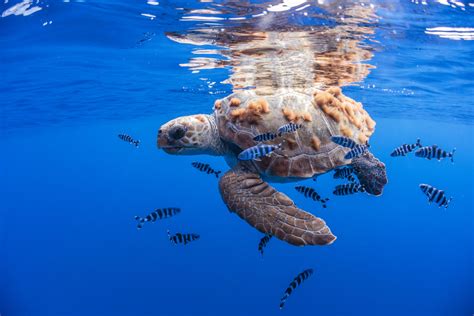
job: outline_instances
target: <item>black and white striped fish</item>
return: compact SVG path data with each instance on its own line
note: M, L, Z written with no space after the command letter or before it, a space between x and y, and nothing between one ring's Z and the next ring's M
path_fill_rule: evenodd
M272 236L268 234L261 238L261 239L258 245L258 250L263 256L264 250L264 249L270 240L271 240Z
M326 206L326 202L330 199L326 198L323 199L313 188L305 186L296 186L295 189L299 192L303 194L304 194L305 197L313 199L314 201L318 201L322 203L322 207L324 208L328 207Z
M356 158L368 151L368 145L357 144L343 157L346 159L351 159Z
M452 199L452 197L448 199L446 196L444 191L427 184L420 184L419 186L423 193L425 193L429 198L429 203L433 202L439 205L439 207L443 207L447 208L449 203Z
M280 301L280 306L279 304L280 309L284 309L283 308L287 299L299 285L309 278L313 273L313 269L307 269L297 275L289 285L287 289L285 291L283 296Z
M266 156L268 156L274 151L281 148L282 147L282 143L276 145L263 144L259 144L255 146L248 148L244 150L238 155L238 159L246 161L247 160L259 160L259 158Z
M435 158L439 161L443 158L449 157L450 158L452 162L454 162L453 158L454 152L455 154L456 149L454 148L451 153L449 153L440 148L436 145L431 145L433 146L428 146L419 148L415 153L416 158L417 157L426 158L430 160L433 158Z
M167 232L170 242L172 242L174 244L183 244L185 245L191 242L199 239L201 237L197 234L191 233L176 233L175 235L171 235L169 229Z
M143 226L145 222L154 222L158 219L163 219L171 217L179 213L180 213L181 209L172 207L170 208L165 208L157 209L152 212L146 216L145 217L135 216L135 220L138 221L137 228L138 229L140 230Z
M333 193L335 195L347 195L354 194L360 192L365 192L365 188L361 185L357 183L349 183L347 184L337 185L334 190Z
M347 137L337 135L339 136L332 136L331 139L333 142L341 146L348 148L353 148L356 146L356 142L353 140Z
M217 171L215 170L208 164L203 163L199 162L193 162L192 165L194 167L202 172L204 172L208 174L216 174L214 175L218 178L221 171Z
M406 156L408 153L412 152L415 148L419 147L421 148L422 147L420 139L417 139L417 142L414 144L404 144L394 149L392 153L391 154L392 157L402 156Z
M354 176L353 174L350 174L346 177L349 182L356 183L357 181L357 180Z
M260 134L258 135L253 138L254 141L261 142L270 141L276 138L277 136L278 135L272 132L266 132L268 133Z
M284 125L278 128L278 136L280 136L281 138L282 135L294 132L303 127L303 124L296 124L291 122L289 123Z
M354 172L354 168L351 166L347 167L341 168L340 169L336 169L334 174L333 177L335 179L344 179L349 177Z
M124 134L120 134L118 135L119 139L120 139L136 146L137 148L139 145L140 141L138 140L134 140L131 136Z

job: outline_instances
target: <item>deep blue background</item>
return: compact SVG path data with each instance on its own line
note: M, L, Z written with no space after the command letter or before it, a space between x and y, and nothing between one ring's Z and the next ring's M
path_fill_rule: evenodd
M185 29L173 7L200 5L194 2L151 6L139 1L104 2L39 3L44 9L30 16L11 16L0 18L0 71L1 141L0 170L0 314L7 315L327 315L469 315L474 313L473 260L473 105L473 42L448 40L424 34L425 27L446 26L472 26L472 11L435 4L424 6L406 3L391 11L384 8L376 37L381 46L371 63L378 66L361 86L344 88L345 93L362 102L377 122L377 131L371 139L372 151L387 164L389 182L382 198L363 195L336 198L330 194L336 182L328 175L305 183L331 199L325 210L298 194L291 184L275 184L301 207L325 219L339 240L329 247L296 248L272 239L262 259L256 248L262 235L227 210L219 196L216 179L191 168L191 161L209 162L218 170L228 169L221 157L172 157L156 149L156 131L161 124L179 115L210 112L214 100L231 92L229 87L219 83L210 89L205 82L222 81L227 77L227 70L193 73L177 65L191 58L191 46L172 43L164 37L163 31ZM414 142L418 136L427 144L437 144L449 150L456 146L455 164L413 158L390 158L391 149L405 142ZM136 230L133 217L166 205L182 207L182 215ZM428 204L417 184L427 182L443 189L454 199L447 211ZM311 266L316 273L289 298L284 312L278 310L279 299L293 276ZM169 244L165 230L200 233L201 240L183 248ZM115 135L124 131L143 141L139 149L120 141ZM145 31L155 34L149 42L137 46ZM158 15L154 21L139 15L144 11ZM0 4L1 12L13 4Z

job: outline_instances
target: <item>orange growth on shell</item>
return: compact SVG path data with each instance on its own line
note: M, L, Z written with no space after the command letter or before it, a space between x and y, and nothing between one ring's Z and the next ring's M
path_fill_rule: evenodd
M205 117L202 115L196 115L195 118L202 123L205 123L206 121Z
M320 148L321 144L321 140L315 135L313 135L311 139L311 144L312 148L316 150L317 152Z
M230 114L233 118L240 118L243 114L245 111L245 109L244 108L240 108L238 109L232 110Z
M241 103L240 99L234 97L232 98L231 98L230 102L230 106L234 107L238 107Z
M220 100L216 100L214 104L214 108L216 109L220 109L222 105L222 101Z
M264 113L269 113L270 111L269 105L267 101L263 98L258 99L257 101L260 105L263 112Z
M319 92L314 94L314 98L315 106L320 108L323 112L339 125L340 131L346 136L353 135L355 130L357 130L363 135L363 139L370 137L374 130L375 122L371 119L369 115L363 108L362 104L353 100L350 98L343 95L339 87L331 87L325 91Z
M340 87L334 86L335 87L331 87L325 91L332 95L336 97L340 96L342 93Z
M258 121L262 119L262 114L265 113L265 109L262 107L262 103L257 101L251 101L246 108L241 108L231 111L231 116L233 120L237 120L240 122L245 122L249 124L254 124L258 123Z
M253 111L260 112L262 108L260 104L258 102L252 101L248 104L247 108L248 110Z
M296 120L296 115L293 110L290 109L286 107L282 109L282 111L284 116L288 121L293 122Z
M365 121L369 130L369 131L373 131L375 127L376 123L371 117L367 115L365 118Z
M337 123L341 122L343 118L343 114L337 108L331 107L327 105L323 105L325 106L322 106L322 110Z
M321 107L329 103L330 103L330 101L333 97L329 93L325 92L318 92L320 93L316 93L314 98L316 103L319 107Z
M360 133L358 137L359 142L363 144L366 144L368 140L368 137L365 135L361 133Z
M353 136L353 132L351 128L345 124L341 124L339 127L339 129L342 135L343 135L350 138Z
M311 114L309 112L306 112L302 113L301 117L304 121L311 122L313 121Z

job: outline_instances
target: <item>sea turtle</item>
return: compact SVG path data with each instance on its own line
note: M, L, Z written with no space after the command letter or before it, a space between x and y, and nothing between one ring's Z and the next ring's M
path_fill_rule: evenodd
M353 160L345 160L344 155L350 150L331 142L331 135L348 136L359 144L365 144L374 131L375 123L359 103L343 95L339 87L363 81L373 67L365 62L371 58L373 49L366 43L374 32L373 26L377 24L373 7L349 3L341 7L319 2L310 5L319 8L314 13L326 12L328 19L339 20L340 15L346 17L343 22L317 25L295 23L295 12L290 10L279 12L271 10L243 19L228 19L229 14L242 15L243 9L247 12L258 12L259 6L239 5L234 14L228 5L225 12L210 6L214 16L219 18L219 23L206 23L178 32L167 32L167 37L175 42L196 45L189 63L180 64L196 73L210 69L227 67L230 75L224 82L232 86L233 94L215 102L213 114L180 117L161 126L158 133L158 147L171 154L179 155L206 154L224 156L231 169L220 178L219 184L221 195L228 208L263 233L274 236L294 245L322 245L332 243L336 238L322 220L298 208L289 197L270 186L267 181L285 182L310 178L351 163L361 183L369 194L380 195L387 181L384 164L368 152ZM239 161L237 157L241 151L257 144L252 137L269 132L277 132L278 128L290 122L304 125L299 130L267 143L275 145L282 143L282 147L259 161ZM191 18L184 9L184 20L202 21L196 12ZM203 49L203 45L212 45L216 49Z
M158 132L157 145L167 153L177 155L189 155L204 154L224 156L231 169L221 177L219 183L220 193L229 210L236 213L250 224L263 233L271 235L294 245L323 245L332 243L336 239L323 220L297 207L289 197L273 188L266 181L286 182L311 178L345 165L352 165L359 180L369 194L380 195L384 186L387 182L385 169L385 165L368 152L357 158L349 160L343 158L350 149L342 147L331 141L331 136L344 135L353 139L358 143L366 143L374 130L375 123L359 103L343 95L339 87L331 87L324 91L314 88L297 91L290 89L281 89L272 94L259 94L254 90L241 90L215 102L212 115L200 114L176 118L161 126ZM274 151L271 155L260 160L240 161L236 158L242 150L258 144L252 139L259 134L277 131L279 127L290 122L303 124L296 132L286 134L267 143L283 144L281 149Z

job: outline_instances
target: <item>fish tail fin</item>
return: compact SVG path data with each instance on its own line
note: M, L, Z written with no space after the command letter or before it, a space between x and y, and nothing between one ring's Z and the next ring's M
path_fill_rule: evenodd
M289 296L286 292L282 298L281 298L279 306L280 309L283 309L285 305L286 301Z
M145 221L145 219L139 216L135 216L134 219L138 222L137 225L137 229L140 230L142 228Z
M277 145L278 149L282 149L283 146L286 142L286 140L284 139Z
M447 201L445 207L446 208L448 208L450 202L452 201L453 197L450 197Z
M421 148L422 147L421 140L419 137L416 142L416 146Z
M454 148L450 154L451 162L455 163L454 162L454 154L456 150L456 148Z
M217 171L215 172L216 178L219 178L219 174L220 175L222 171Z
M137 147L139 147L139 145L140 141L138 140L134 141L133 140L133 144Z

